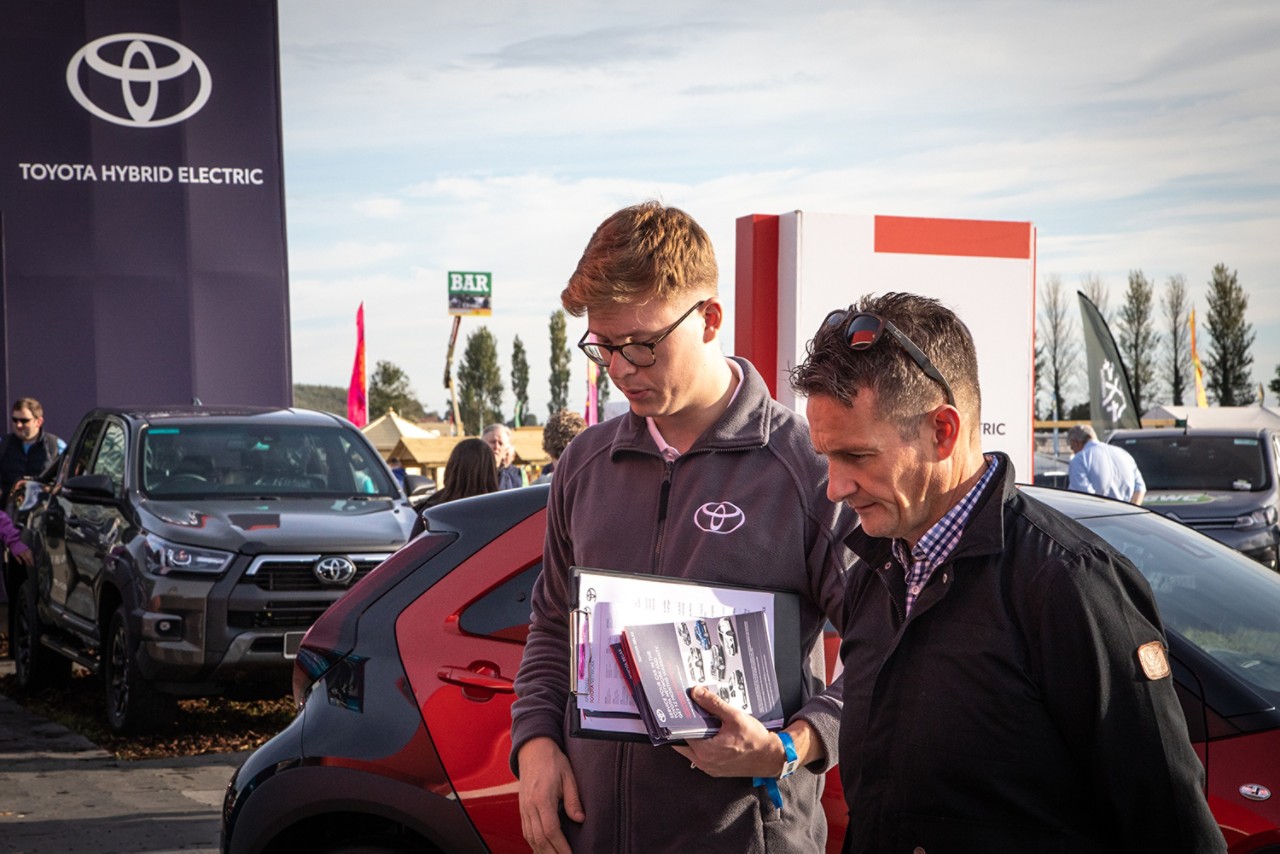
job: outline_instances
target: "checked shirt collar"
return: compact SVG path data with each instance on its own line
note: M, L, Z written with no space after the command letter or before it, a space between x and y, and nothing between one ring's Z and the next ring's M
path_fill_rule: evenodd
M905 611L908 616L915 602L936 568L946 561L958 543L980 497L999 467L996 459L990 455L983 455L986 462L985 472L965 496L922 536L915 546L908 552L905 541L897 538L892 541L893 555L905 569L906 598Z

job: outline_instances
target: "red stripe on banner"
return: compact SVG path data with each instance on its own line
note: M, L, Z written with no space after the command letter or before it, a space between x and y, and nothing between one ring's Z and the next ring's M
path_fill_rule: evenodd
M740 217L736 221L735 288L735 354L749 360L763 377L772 396L777 398L778 265L779 219L777 215L754 214Z
M1029 259L1033 257L1033 225L1028 222L1015 222L875 216L875 252L884 253Z

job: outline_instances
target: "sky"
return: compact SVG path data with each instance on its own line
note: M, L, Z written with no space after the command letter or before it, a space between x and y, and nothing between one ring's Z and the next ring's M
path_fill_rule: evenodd
M357 307L364 302L368 369L383 359L402 367L427 410L448 407L443 377L451 319L446 308L446 273L454 269L494 274L494 315L462 319L455 369L470 333L486 325L497 340L511 418L510 356L517 334L530 355L530 409L545 419L549 398L549 319L592 231L610 212L652 197L686 210L705 227L716 248L730 321L724 351L733 353L734 222L742 215L793 211L1029 221L1037 227L1037 276L1058 275L1069 294L1090 274L1101 276L1113 311L1122 303L1130 271L1141 270L1163 292L1169 276L1183 274L1200 319L1215 263L1237 271L1255 333L1253 381L1271 382L1280 360L1280 9L1273 0L1128 2L1085 0L901 0L873 3L652 0L444 3L433 0L278 0L294 382L346 386L351 376ZM574 354L569 403L580 408L585 395L586 359ZM585 319L569 318L569 345L585 331ZM1085 399L1082 362L1071 402ZM867 290L851 282L850 300Z

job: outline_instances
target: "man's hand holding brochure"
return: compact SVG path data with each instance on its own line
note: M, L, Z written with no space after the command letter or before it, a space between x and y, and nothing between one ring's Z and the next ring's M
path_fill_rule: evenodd
M798 603L794 593L736 586L693 583L687 580L573 567L575 605L569 667L574 688L572 734L576 737L651 741L659 745L715 736L724 719L744 715L757 720L743 723L757 735L784 725L786 715L802 703L798 661L779 661L775 650L797 650ZM700 686L710 693L691 692Z
M727 704L757 718L766 728L778 728L784 724L765 611L756 611L713 618L698 618L671 623L624 626L620 641L610 645L653 745L710 737L720 730L720 718L703 709L692 697L692 688L704 686Z

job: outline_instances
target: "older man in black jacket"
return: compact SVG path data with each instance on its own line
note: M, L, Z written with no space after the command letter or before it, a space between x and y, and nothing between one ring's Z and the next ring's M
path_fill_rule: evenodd
M850 817L846 852L1203 852L1226 851L1202 791L1203 770L1190 744L1172 680L1159 616L1150 587L1132 564L1079 524L1014 489L1014 470L1006 455L982 453L976 354L968 330L954 314L931 299L889 293L827 316L791 382L809 400L807 409L814 446L828 458L830 498L848 503L859 515L862 527L845 541L861 559L851 573L846 596L840 766Z

